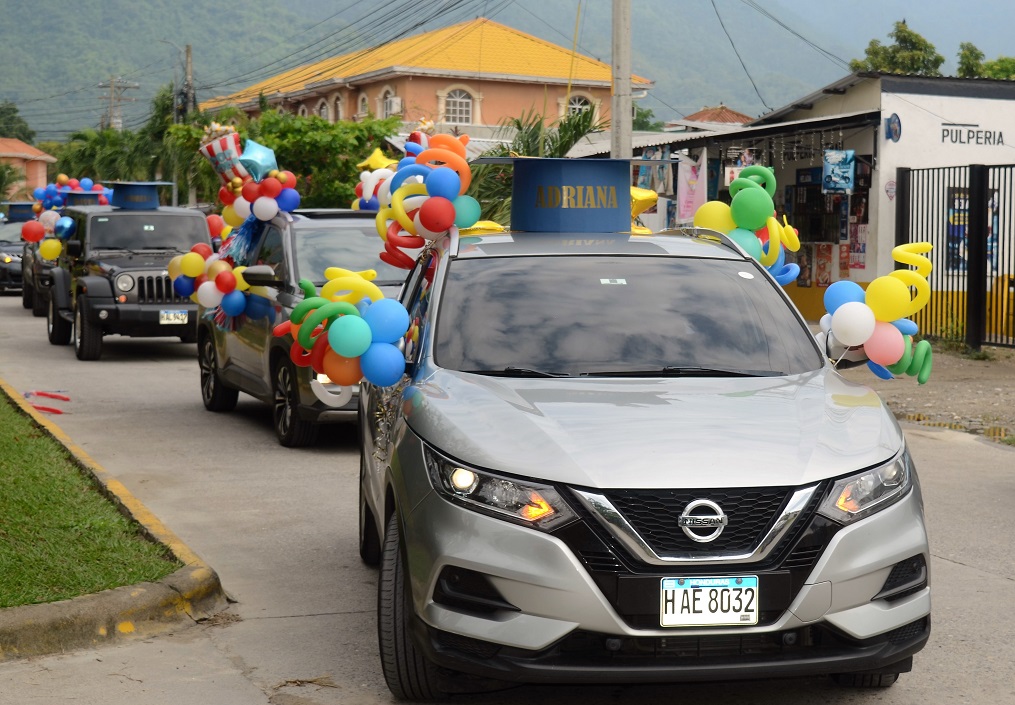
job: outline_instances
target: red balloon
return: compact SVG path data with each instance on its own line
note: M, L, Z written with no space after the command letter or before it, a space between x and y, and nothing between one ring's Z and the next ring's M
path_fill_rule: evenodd
M232 189L226 186L222 186L219 190L218 195L220 201L225 205L232 205L236 198L236 194L232 190Z
M74 178L70 178L72 179L68 179L67 184L72 190L77 188L80 184L78 179Z
M45 227L38 221L32 220L24 223L21 230L21 234L23 239L29 242L39 242L45 237Z
M260 183L260 196L265 197L274 198L279 195L283 187L277 178L270 177L265 177Z
M93 191L103 191L104 189L102 185L97 183L93 183L92 190Z
M354 191L357 198L361 198L363 194L364 183L361 181L356 184Z
M767 243L769 239L769 234L767 226L760 228L755 231L756 236L760 239L763 245Z
M208 244L204 243L198 243L193 245L190 251L201 255L203 259L207 259L213 252L212 248Z
M278 179L284 188L296 188L297 177L290 171L286 170L280 172ZM281 178L283 175L285 178Z
M109 201L107 197L105 195L101 195L98 197L98 201L100 205L109 205Z
M221 233L225 226L224 221L221 216L214 214L207 216L208 227L211 237L218 237Z
M243 185L241 192L243 198L250 203L254 203L260 195L260 186L257 182L250 180Z
M233 272L227 270L219 273L215 278L215 284L218 289L224 293L229 293L236 289L236 278Z
M421 225L432 232L442 232L454 225L455 211L453 203L445 198L436 196L425 199L419 210L419 220Z

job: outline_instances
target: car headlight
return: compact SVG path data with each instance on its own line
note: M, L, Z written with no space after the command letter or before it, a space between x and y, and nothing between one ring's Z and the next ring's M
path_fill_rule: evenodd
M831 492L819 509L819 513L842 524L848 524L864 518L893 504L903 497L912 487L914 470L908 451L904 449L899 455L887 464L838 480L834 485Z
M425 452L427 468L433 487L447 499L474 510L542 530L549 530L577 518L574 513L552 486L497 475L465 466L426 448Z
M117 277L115 281L116 287L120 292L129 292L134 287L135 281L131 275L123 274Z

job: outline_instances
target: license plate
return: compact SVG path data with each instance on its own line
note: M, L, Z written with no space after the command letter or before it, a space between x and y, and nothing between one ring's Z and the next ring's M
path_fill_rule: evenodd
M168 325L183 324L188 323L188 311L184 310L161 310L160 313L159 320L160 324Z
M755 625L758 621L758 576L730 576L726 577L699 577L665 578L661 581L660 624L664 627L687 626L712 626Z

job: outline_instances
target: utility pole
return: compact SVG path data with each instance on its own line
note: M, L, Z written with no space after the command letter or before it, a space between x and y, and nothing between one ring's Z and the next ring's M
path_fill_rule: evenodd
M99 83L98 88L110 88L108 97L109 103L106 114L103 118L100 127L104 129L111 129L122 130L123 124L121 102L134 102L135 98L125 98L122 93L126 90L140 88L140 84L127 82L120 78L111 76L109 83Z
M620 159L630 159L633 153L632 144L632 132L631 49L631 0L612 0L612 85L611 108L611 158Z
M185 59L186 73L185 77L184 90L186 97L186 108L188 113L196 112L197 108L196 93L194 88L193 77L192 50L191 44L185 45Z

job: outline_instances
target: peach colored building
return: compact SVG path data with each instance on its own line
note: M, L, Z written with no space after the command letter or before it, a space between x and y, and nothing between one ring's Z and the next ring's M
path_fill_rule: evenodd
M30 200L32 192L36 187L45 187L47 183L47 165L57 162L56 158L20 140L12 138L0 138L0 162L14 166L22 173L23 178L15 183L6 194L0 194L5 199Z
M399 116L408 129L423 120L432 120L437 132L450 132L456 129L473 137L493 137L504 121L532 111L552 121L571 111L593 109L598 120L609 120L612 76L610 65L485 18L481 18L292 69L233 94L202 102L201 109L213 111L231 105L257 117L262 94L272 108L303 115L316 114L330 121ZM653 81L632 74L631 91L642 92L651 88Z

